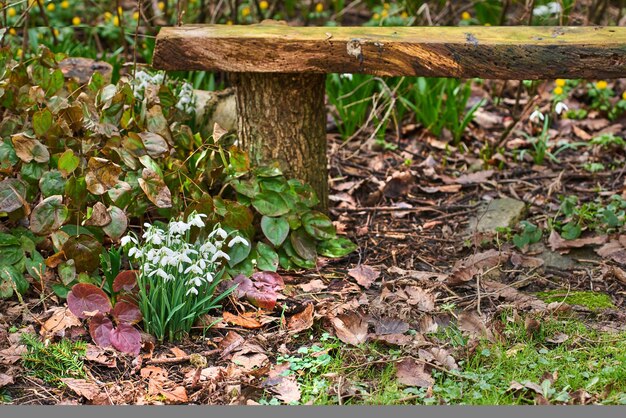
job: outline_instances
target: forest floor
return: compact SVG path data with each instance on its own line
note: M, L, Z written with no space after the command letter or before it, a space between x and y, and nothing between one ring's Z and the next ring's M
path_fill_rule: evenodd
M564 150L555 161L547 157L541 164L518 160L516 148L528 145L516 129L533 130L522 121L509 131L504 127L512 122L489 104L480 111L463 147L454 147L409 124L401 128L399 138L390 133L385 144L368 139L343 142L330 133L331 213L338 231L358 243L358 251L340 260L321 259L315 271L281 273L286 285L274 311L265 312L233 299L226 304L229 317L206 318L212 328L195 332L180 344L156 344L147 337L140 356L135 358L88 344L85 358L86 378L66 380L60 388L26 372L20 361L24 349L19 335L30 332L81 339L87 332L55 297L0 302L0 400L17 404L282 404L560 404L626 404L626 236L618 230L601 231L582 222L588 214L577 213L583 230L579 238L566 240L548 228L556 222L564 223L562 196L577 196L578 204L602 199L600 206L587 205L587 210L601 211L612 195L625 195L624 147L610 145ZM622 137L625 125L592 112L586 120L556 120L548 150L555 150L557 139L572 144L609 132ZM591 172L582 166L590 162L603 163L606 169ZM535 106L522 101L523 112L530 113ZM538 228L519 229L523 220Z

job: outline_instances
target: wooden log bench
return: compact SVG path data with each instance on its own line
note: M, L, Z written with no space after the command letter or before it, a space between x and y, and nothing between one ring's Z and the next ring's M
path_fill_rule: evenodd
M599 79L626 77L626 27L306 27L294 27L267 21L257 25L244 26L210 25L190 25L162 28L157 36L153 65L156 69L218 71L230 73L236 89L239 141L256 163L278 160L287 172L311 184L317 192L323 206L327 205L328 191L326 148L325 77L326 73L361 73L382 76L416 76L495 79L537 79L576 78Z

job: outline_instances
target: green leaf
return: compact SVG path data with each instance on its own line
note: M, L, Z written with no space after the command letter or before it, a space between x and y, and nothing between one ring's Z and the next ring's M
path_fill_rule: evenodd
M262 215L269 216L278 216L283 215L290 211L287 203L281 194L273 191L266 191L256 195L252 202L253 207Z
M324 241L318 243L317 248L318 253L326 257L335 258L339 258L349 254L357 249L357 245L345 237L338 236L332 240Z
M307 233L318 240L326 240L334 238L336 235L336 230L330 219L322 213L317 211L310 211L302 215L302 223Z
M39 186L43 196L48 197L54 195L61 195L64 193L66 181L61 172L57 170L51 170L44 173L41 178L39 182Z
M0 141L0 169L7 170L16 165L19 161L19 160L12 145L9 141Z
M7 298L13 296L13 288L12 283L14 283L17 290L20 294L24 294L29 289L29 284L22 273L15 268L14 266L0 265L0 298Z
M274 217L262 216L260 224L261 224L261 228L266 238L276 247L278 247L282 244L289 234L290 228L288 221L283 217Z
M111 222L102 228L106 235L110 237L111 239L116 240L120 239L126 231L128 224L128 220L126 215L123 210L115 206L110 206L107 211L111 217Z
M98 268L100 261L100 255L103 251L103 247L97 239L89 235L82 234L77 236L70 236L64 244L63 249L66 255L67 259L73 259L76 267L77 271L90 273Z
M63 197L60 195L55 195L47 198L40 202L33 210L30 217L30 225L31 229L35 234L46 235L60 228L68 217L69 212L67 207L63 203Z
M69 286L76 278L76 269L74 260L72 259L62 263L58 267L58 274L61 281L65 286Z
M80 162L80 158L74 154L74 153L71 149L67 149L60 157L58 161L58 168L65 177L69 176L79 166Z
M32 253L30 258L26 258L25 264L26 270L30 276L37 280L42 280L47 268L44 259L39 252L36 251Z
M272 249L272 247L262 242L258 242L256 246L257 257L257 266L259 270L264 271L270 271L274 272L277 270L279 262L279 257L277 253Z
M306 231L302 229L298 229L290 234L290 241L297 255L303 259L308 260L315 260L317 254L315 241Z
M561 237L567 240L572 240L578 238L582 231L582 227L574 222L570 222L564 226L563 225Z
M52 125L53 116L51 112L47 109L43 109L34 113L32 121L34 130L36 135L41 138L46 136Z
M0 212L4 212L8 213L13 212L21 208L26 200L27 188L26 184L21 180L13 178L6 178L0 182Z

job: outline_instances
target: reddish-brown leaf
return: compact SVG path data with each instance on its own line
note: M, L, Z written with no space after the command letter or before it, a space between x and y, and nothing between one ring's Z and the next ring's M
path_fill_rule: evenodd
M105 292L96 286L91 284L84 283L80 283L73 286L67 297L67 303L70 310L73 314L82 319L86 318L85 312L98 312L104 314L110 312L111 306L109 299Z
M360 265L350 270L349 269L348 274L356 280L358 284L367 289L369 289L371 286L380 275L380 271L377 270L370 266L364 265Z

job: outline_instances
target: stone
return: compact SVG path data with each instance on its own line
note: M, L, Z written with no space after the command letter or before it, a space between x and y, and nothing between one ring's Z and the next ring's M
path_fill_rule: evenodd
M510 198L504 198L500 199L495 199L489 202L485 208L481 210L479 214L470 220L468 229L470 233L496 233L498 228L512 228L520 221L524 214L525 210L525 206L524 202Z

